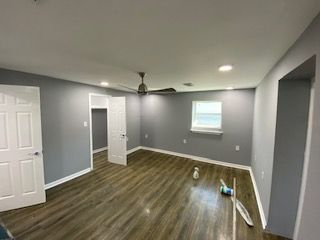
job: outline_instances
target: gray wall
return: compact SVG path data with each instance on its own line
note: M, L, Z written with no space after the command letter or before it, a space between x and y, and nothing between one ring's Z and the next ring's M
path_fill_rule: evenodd
M108 146L107 140L107 109L92 109L92 136L93 150L103 148Z
M298 239L309 240L319 239L320 231L319 225L320 221L320 208L317 206L320 201L320 190L319 186L320 178L320 150L319 146L320 138L320 63L319 59L320 51L320 16L318 15L314 21L303 34L266 76L259 85L256 90L254 118L253 139L252 166L263 207L267 220L268 217L270 201L272 177L273 161L273 157L275 142L277 103L278 81L305 61L315 55L317 56L316 68L314 110L309 165L306 171L307 173L306 190L302 208L301 223L298 228L299 232ZM265 174L263 179L261 174L262 170Z
M140 144L140 102L139 97L133 94L97 87L52 78L44 76L0 69L0 84L32 85L33 86L40 86L41 110L43 153L45 176L45 182L48 183L70 175L90 167L90 149L89 140L90 142L89 127L82 126L84 121L89 122L89 93L93 93L108 94L114 96L126 96L127 122L127 132L129 138L128 149L139 146Z
M141 97L142 116L141 123L141 141L143 146L156 148L204 157L216 160L245 165L250 165L251 153L252 130L254 95L254 89L248 89L244 90L224 91L195 92L191 93L179 93L172 95L152 95ZM223 135L213 135L190 132L192 116L192 101L197 100L211 100L222 101L222 121ZM235 152L235 146L240 144L240 152ZM187 139L187 144L183 144L183 139ZM150 136L146 139L145 134Z
M269 218L267 229L273 233L289 238L293 238L296 216L298 208L299 197L303 170L305 149L306 143L308 123L309 104L311 85L309 80L294 80L282 80L279 82L278 105L276 127L275 147L272 182Z

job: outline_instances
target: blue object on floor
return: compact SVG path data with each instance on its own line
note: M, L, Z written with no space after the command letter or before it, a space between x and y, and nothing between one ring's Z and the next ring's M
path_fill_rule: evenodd
M8 234L6 229L2 226L0 224L0 240L7 240L12 239Z

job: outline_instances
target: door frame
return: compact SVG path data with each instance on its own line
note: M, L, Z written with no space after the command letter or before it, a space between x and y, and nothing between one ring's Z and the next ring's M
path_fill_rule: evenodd
M89 114L89 122L90 140L90 164L91 172L93 169L93 143L92 126L92 109L108 109L109 107L109 98L111 98L111 95L104 94L90 93L89 94L89 102L88 106ZM96 105L92 105L92 97L95 97L93 96L100 97L106 97L107 103L106 101L106 105L102 106ZM109 123L109 114L107 114L107 123ZM107 132L109 132L109 124L107 124ZM107 133L107 137L108 139L108 135Z

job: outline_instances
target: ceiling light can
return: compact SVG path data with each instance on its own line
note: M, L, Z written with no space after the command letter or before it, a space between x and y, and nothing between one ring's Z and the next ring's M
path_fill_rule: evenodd
M229 64L224 65L219 66L219 68L218 68L220 72L227 72L232 70L233 68L233 66Z
M100 85L104 86L108 86L110 84L107 82L103 81L99 83L101 84Z

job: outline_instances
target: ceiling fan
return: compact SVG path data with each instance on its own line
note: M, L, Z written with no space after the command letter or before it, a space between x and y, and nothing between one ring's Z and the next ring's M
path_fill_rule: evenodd
M121 85L123 87L132 91L134 91L138 94L141 95L145 95L150 93L155 94L167 94L174 93L177 91L173 88L168 88L155 90L151 90L149 91L146 84L144 82L144 78L146 75L146 73L144 72L138 72L138 73L141 78L142 83L138 86L138 90Z

